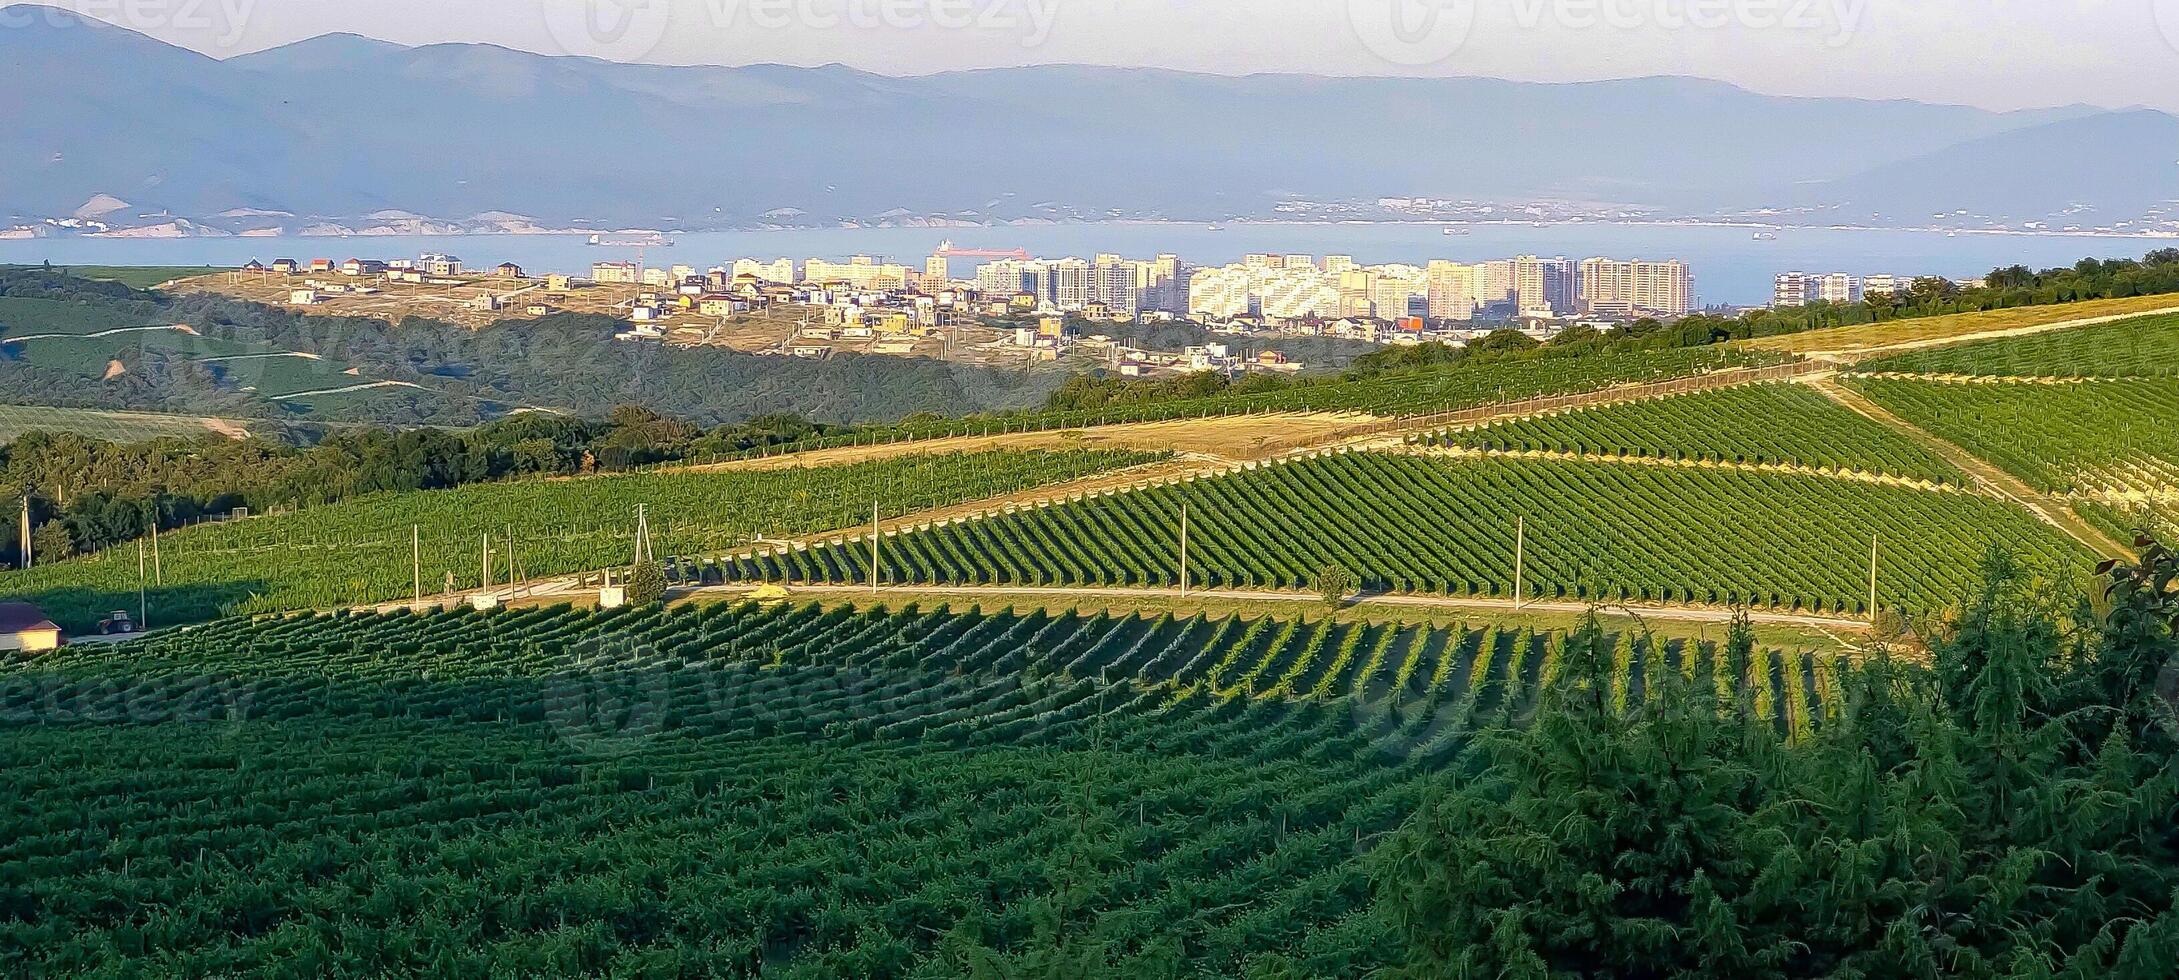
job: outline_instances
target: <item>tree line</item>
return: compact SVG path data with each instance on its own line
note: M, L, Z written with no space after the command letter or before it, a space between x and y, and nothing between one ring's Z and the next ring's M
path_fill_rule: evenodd
M45 563L114 546L151 533L228 515L240 508L260 514L321 505L372 493L441 489L501 480L623 471L651 463L708 458L823 436L832 428L791 415L765 415L737 424L703 428L636 406L621 406L601 420L542 414L520 415L467 430L358 428L333 430L313 445L289 445L261 438L232 440L211 435L119 444L72 434L30 433L0 447L1 562L12 567L20 562L20 514L26 495L31 505L33 560Z

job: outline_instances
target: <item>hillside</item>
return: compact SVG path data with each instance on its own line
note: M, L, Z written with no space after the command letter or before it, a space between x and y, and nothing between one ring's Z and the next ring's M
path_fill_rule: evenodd
M2042 217L2082 203L2099 217L2126 216L2146 188L2172 185L2172 155L2138 153L2170 130L2168 116L2075 108L2007 113L1907 102L1773 97L1687 77L1546 85L1479 78L1411 79L1207 75L1058 65L891 78L834 66L660 67L537 55L484 45L444 44L412 48L350 36L325 36L220 62L73 14L42 11L0 35L9 125L0 135L0 219L66 217L100 194L118 200L110 221L169 211L207 232L361 222L373 214L479 224L664 228L928 220L1270 216L1281 202L1360 202L1396 197L1559 203L1687 216L1790 203L1917 218L1971 206ZM1950 178L1964 158L1998 198L1968 200ZM1477 139L1473 119L1518 120L1523 139ZM1348 133L1399 134L1405 153L1379 139L1323 139L1329 120ZM857 152L881 133L885 153ZM72 81L103 78L95 93Z

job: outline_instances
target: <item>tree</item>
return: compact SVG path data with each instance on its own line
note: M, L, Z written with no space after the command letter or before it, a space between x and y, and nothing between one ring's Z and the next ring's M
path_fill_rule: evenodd
M2083 621L2002 560L1992 562L1981 590L1932 641L1931 668L1873 657L1842 677L1836 715L1798 742L1782 742L1773 721L1719 704L1715 688L1673 670L1645 672L1645 703L1624 715L1613 708L1608 643L1591 617L1568 638L1558 676L1529 730L1482 734L1471 778L1458 776L1371 857L1380 910L1407 945L1406 975L1496 977L2063 977L2164 978L2178 957L2179 771L2170 742L2143 731L2149 677L2175 653L2165 603L2179 563L2158 549L2137 565L2106 568L2116 583L2109 616ZM1737 649L1704 659L1736 671Z
M76 553L71 538L65 526L58 520L49 519L35 528L32 537L32 549L34 563L41 565L62 561Z
M667 584L663 568L656 562L644 562L631 567L625 585L627 599L631 605L644 606L664 602Z
M1342 565L1334 563L1323 566L1311 580L1311 587L1322 599L1329 614L1336 615L1346 602L1348 593L1354 589L1354 575Z

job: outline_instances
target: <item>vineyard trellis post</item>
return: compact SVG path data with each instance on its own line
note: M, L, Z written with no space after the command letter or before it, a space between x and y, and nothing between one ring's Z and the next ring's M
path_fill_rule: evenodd
M1872 625L1876 622L1878 611L1878 583L1879 535L1872 533L1872 539L1870 563L1870 579L1868 612Z
M870 588L873 595L877 595L879 588L878 570L879 556L880 518L879 503L873 500L870 558Z
M21 557L19 568L30 569L33 560L32 547L32 531L30 509L30 491L26 488L22 501L20 537L19 541Z
M412 523L412 585L415 603L421 605L422 600L421 591L420 564L420 526Z
M1516 540L1516 550L1514 568L1514 602L1516 611L1525 605L1524 575L1525 549L1525 515L1517 515Z
M158 517L155 509L151 525L151 553L153 584L163 588L163 569L162 565L159 538Z
M1188 565L1188 504L1183 500L1180 515L1179 557L1179 584L1180 594L1184 599L1187 595L1189 586Z
M137 543L139 555L139 596L138 629L148 628L148 604L145 580L146 568L146 553L144 543L140 538Z

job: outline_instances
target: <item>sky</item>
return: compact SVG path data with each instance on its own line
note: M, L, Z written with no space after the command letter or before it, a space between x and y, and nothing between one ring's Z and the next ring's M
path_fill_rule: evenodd
M892 75L1049 62L1158 67L1231 74L1270 71L1347 75L1475 75L1538 81L1576 81L1664 74L1710 77L1771 94L1911 99L2005 109L2082 103L2110 107L2145 105L2179 112L2179 0L368 0L43 0L217 57L233 56L325 33L348 32L402 43L483 42L537 52L666 64L839 63ZM11 0L0 0L0 30L37 14Z

